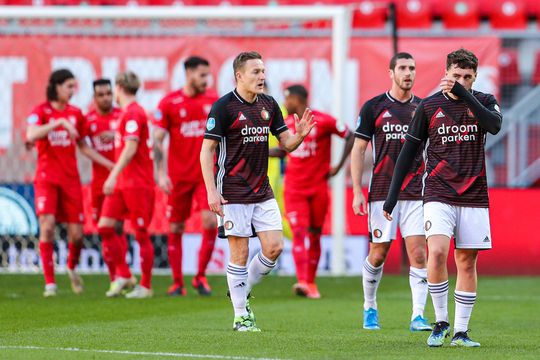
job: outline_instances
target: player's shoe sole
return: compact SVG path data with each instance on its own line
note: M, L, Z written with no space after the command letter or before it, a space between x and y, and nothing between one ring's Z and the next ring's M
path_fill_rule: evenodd
M434 324L432 332L427 340L427 345L430 347L439 347L443 346L445 338L449 336L450 327L449 323L445 322L446 321L442 321Z

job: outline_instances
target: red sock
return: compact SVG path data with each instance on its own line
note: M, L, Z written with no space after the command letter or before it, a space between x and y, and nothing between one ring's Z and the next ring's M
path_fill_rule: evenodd
M40 240L39 245L40 253L46 285L49 284L55 284L54 263L53 259L54 245L52 242L41 242Z
M141 269L142 276L141 277L140 285L146 288L151 289L151 282L152 272L154 260L154 248L147 230L145 229L137 229L135 235L140 247Z
M168 257L173 279L174 283L180 286L184 286L183 276L182 269L182 233L169 233L168 242Z
M210 262L215 244L217 233L217 228L212 228L208 229L203 229L202 236L202 241L201 246L199 251L199 255L198 270L197 277L204 277L205 275L208 264Z
M125 261L128 249L129 248L127 236L124 234L120 234L116 233L117 241L120 245L120 249L122 257L124 260Z
M309 235L310 245L308 253L308 259L307 282L309 283L314 283L319 262L321 254L321 233L314 233L310 232Z
M307 254L305 246L305 239L306 231L302 228L298 228L293 230L293 244L292 253L296 268L296 271L298 282L302 283L307 281L307 260L308 262Z
M109 268L109 274L112 280L117 276L124 278L131 278L131 273L123 255L122 252L121 238L117 236L113 227L103 227L98 229L102 240L102 247L104 259Z
M68 254L67 265L68 269L73 270L74 270L77 265L78 265L82 248L83 247L82 242L80 243L69 242L68 245Z

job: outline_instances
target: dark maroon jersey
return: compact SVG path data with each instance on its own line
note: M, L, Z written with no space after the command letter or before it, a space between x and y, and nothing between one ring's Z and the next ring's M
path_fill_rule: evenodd
M421 142L425 141L426 167L424 194L424 202L440 202L456 206L489 208L484 148L487 132L480 125L463 100L454 100L441 91L421 101L407 135L407 140L415 142ZM471 92L488 110L499 111L499 106L493 95L475 91Z
M263 202L274 197L267 175L269 149L268 144L268 136L272 135L277 136L288 129L285 123L279 106L272 97L262 94L257 96L256 100L252 103L246 102L235 90L222 97L213 105L208 117L204 138L219 141L216 159L216 185L218 190L229 203L244 204Z
M421 99L413 95L410 100L403 102L397 101L387 92L365 102L360 112L355 136L371 142L373 151L374 162L369 191L368 201L385 201L389 189L395 165L400 152L413 115ZM422 200L422 176L424 172L424 165L421 148L420 149L410 170L405 179L398 200Z

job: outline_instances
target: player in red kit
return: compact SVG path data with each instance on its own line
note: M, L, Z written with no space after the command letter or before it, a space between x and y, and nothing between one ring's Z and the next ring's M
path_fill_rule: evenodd
M284 188L284 196L287 217L293 232L293 247L292 251L295 264L298 282L293 286L293 291L298 295L310 298L320 298L320 294L315 283L315 278L321 253L320 245L322 228L328 209L329 201L327 179L337 173L345 162L352 148L354 137L347 127L338 123L333 117L318 111L312 110L316 125L298 148L289 154L285 173ZM294 129L294 114L301 116L308 106L308 92L303 85L292 85L285 89L285 101L284 105L289 115L284 121L290 129ZM330 167L331 153L331 140L333 133L347 140L343 153L338 165L334 167ZM309 250L306 250L305 240L307 234L309 238Z
M115 158L114 139L114 135L120 119L122 115L122 110L113 106L113 94L111 81L107 79L98 79L93 82L94 100L95 108L86 115L86 127L85 132L93 148L106 158L114 162ZM103 185L110 173L110 169L103 167L97 163L93 163L91 188L92 198L92 216L95 223L99 220L103 203L105 198L103 191ZM114 262L110 259L111 254L105 254L104 260L109 270L111 284L115 279L115 271ZM117 225L117 234L121 237L122 249L124 253L127 251L127 242L122 234L122 222Z
M182 271L182 237L185 227L185 221L189 218L193 203L197 210L201 210L202 230L202 242L199 252L198 271L192 282L193 287L202 295L211 295L211 289L205 276L206 269L212 255L217 234L217 217L209 210L206 191L199 162L199 155L205 131L206 119L213 103L217 100L217 95L207 92L208 78L210 72L208 60L193 55L185 61L186 83L182 89L172 92L162 99L154 115L154 159L157 167L159 187L168 195L167 216L170 222L170 231L168 241L168 255L174 283L167 292L172 296L186 296ZM168 132L170 139L168 157L168 174L165 168L163 142Z
M107 292L107 296L118 296L127 287L131 284L131 273L126 263L120 239L115 233L115 223L127 216L130 220L140 247L141 267L142 274L140 285L125 296L129 298L146 298L152 296L151 283L152 270L154 259L154 248L148 232L148 227L152 218L154 206L154 190L153 167L148 148L149 132L148 121L145 111L136 101L135 96L140 86L140 80L132 71L117 74L115 94L118 103L124 112L122 116L115 135L115 150L116 162L103 186L103 191L106 196L98 224L98 228L102 239L104 257L109 256L115 267L116 278L111 289Z
M75 144L89 159L111 169L114 164L92 149L83 141L84 129L84 117L79 109L68 103L75 91L76 81L74 76L69 70L61 69L51 73L46 91L47 101L35 108L27 119L27 142L36 144L38 155L35 182L36 211L39 218L40 228L39 245L45 280L45 297L56 296L57 288L54 273L54 229L56 223L67 223L68 241L68 273L73 290L77 295L83 292L83 282L75 270L83 244L82 224L84 219L81 184L77 164Z

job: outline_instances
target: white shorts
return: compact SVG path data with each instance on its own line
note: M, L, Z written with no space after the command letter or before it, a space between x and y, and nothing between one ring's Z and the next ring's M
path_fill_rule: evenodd
M262 231L283 230L282 219L276 199L270 199L261 203L245 204L224 204L223 207L224 216L222 220L226 236L248 237L252 236L252 224L257 233Z
M368 224L369 230L371 234L371 242L376 243L382 243L389 242L397 238L397 227L399 226L401 233L404 238L416 235L424 235L423 220L423 210L422 201L408 201L402 200L398 201L392 213L393 220L389 221L384 217L383 210L384 201L375 201L369 203L368 212L369 219Z
M426 237L434 235L444 235L450 238L454 235L456 249L491 249L492 245L490 229L489 212L489 208L477 208L456 206L438 202L429 202L424 205L424 214Z

